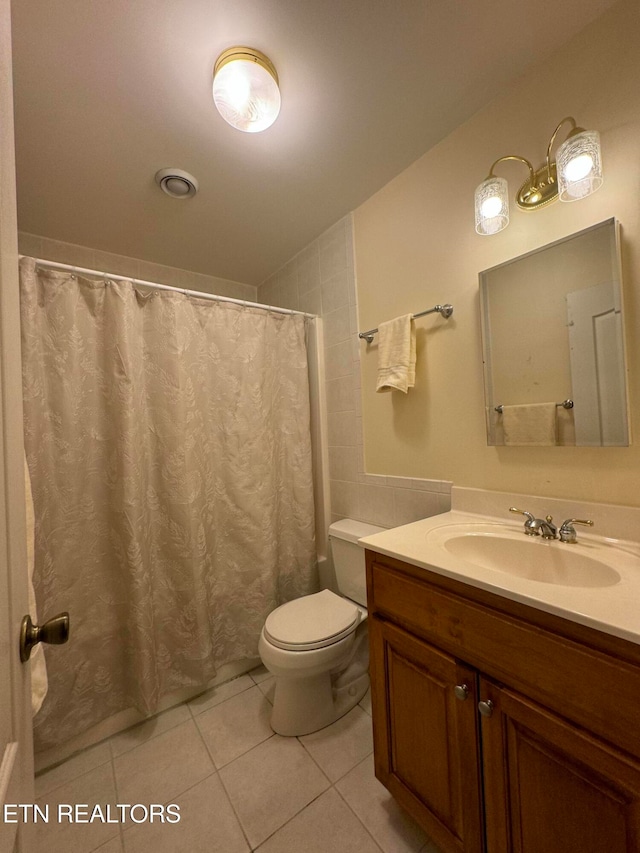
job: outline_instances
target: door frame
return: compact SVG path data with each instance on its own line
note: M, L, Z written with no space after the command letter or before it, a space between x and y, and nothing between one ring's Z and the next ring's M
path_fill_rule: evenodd
M0 0L0 173L0 598L4 599L0 614L0 671L8 672L9 694L3 686L0 702L0 792L7 803L34 803L32 720L30 694L30 669L19 661L20 624L28 609L24 459L18 270L17 222L11 38L11 0ZM0 813L0 853L25 853L30 849L29 838L32 827L27 824L5 824Z

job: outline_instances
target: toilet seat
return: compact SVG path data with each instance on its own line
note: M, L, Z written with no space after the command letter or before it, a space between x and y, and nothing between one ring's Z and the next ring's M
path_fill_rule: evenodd
M281 649L293 651L308 651L325 647L336 643L353 632L361 620L361 612L356 605L327 590L294 600L280 606L267 617L264 628L265 638L273 645Z

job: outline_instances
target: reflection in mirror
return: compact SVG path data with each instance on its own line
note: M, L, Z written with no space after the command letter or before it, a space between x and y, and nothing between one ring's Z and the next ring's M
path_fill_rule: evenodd
M487 431L488 445L625 446L629 443L618 222L611 219L562 240L480 273L480 285Z

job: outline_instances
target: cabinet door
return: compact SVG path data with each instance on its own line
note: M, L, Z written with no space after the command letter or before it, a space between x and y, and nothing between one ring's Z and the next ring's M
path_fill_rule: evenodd
M370 622L372 700L374 732L376 775L444 851L478 853L483 849L479 794L479 775L476 673L453 658L400 629L373 617ZM455 687L465 684L468 691L467 699L456 698Z
M482 717L482 735L484 790L488 853L565 853L572 851L584 853L637 853L640 849L640 765L631 758L507 688L501 688L484 678L480 678L480 700L493 702L492 715Z

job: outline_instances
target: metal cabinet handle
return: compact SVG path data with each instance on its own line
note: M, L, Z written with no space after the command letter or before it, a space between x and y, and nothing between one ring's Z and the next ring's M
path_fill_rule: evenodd
M494 709L494 704L490 699L485 701L480 701L478 704L478 709L481 715L487 717L491 717Z
M23 663L29 660L33 648L40 642L52 644L65 644L69 638L69 614L65 612L57 615L40 626L34 625L29 614L24 617L21 624L20 641L20 658Z
M466 700L469 695L469 688L467 684L463 683L454 687L454 694L456 698L462 701Z

